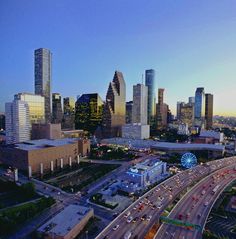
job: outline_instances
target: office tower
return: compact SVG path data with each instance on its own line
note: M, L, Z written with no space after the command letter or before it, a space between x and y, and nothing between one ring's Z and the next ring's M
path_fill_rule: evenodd
M205 97L204 88L200 87L202 88L197 88L195 93L195 97L194 114L195 126L202 127L204 127L205 123Z
M75 101L73 97L67 97L63 99L63 104L64 114L68 114L69 115L74 113L75 111Z
M155 70L151 69L145 71L145 84L148 88L148 108L147 112L148 116L148 124L152 126L152 128L155 124L156 106L156 93L155 76Z
M31 125L37 123L45 123L45 98L42 96L29 93L19 93L14 96L15 101L16 100L20 100L28 103L29 109L30 123Z
M164 103L164 89L160 88L158 90L158 103L156 105L156 117L157 129L162 129L166 127L167 127L167 119L168 109L168 105Z
M195 102L195 97L189 97L188 100L189 105L190 104L194 104Z
M62 123L62 129L74 129L75 127L75 101L73 97L67 97L63 99L63 107L64 111Z
M179 121L182 123L186 124L191 127L193 125L194 115L194 104L190 103L183 103L181 104L180 105L180 112Z
M185 104L185 102L178 101L177 104L176 113L176 117L178 121L180 118L180 106L181 104Z
M13 100L15 101L11 102L5 104L6 124L6 143L8 144L17 143L25 141L30 140L30 122L29 107L27 102L19 100Z
M126 88L125 83L122 72L115 71L114 77L112 82L110 82L107 93L106 97L106 101L104 106L103 121L103 133L104 137L114 137L121 136L121 129L123 124L124 126L126 119L126 114L125 110L126 104Z
M126 124L128 124L132 123L132 115L133 101L129 101L127 102L126 103Z
M62 113L62 108L61 95L58 93L53 93L52 96L52 122L55 123L61 123L62 121L63 114Z
M95 130L100 126L101 126L102 121L103 107L103 102L100 96L96 93L91 93L93 94L84 94L80 96L76 102L75 115L75 125L76 129L82 129L89 132L89 133L94 134Z
M0 113L0 131L3 130L5 130L5 114L4 113Z
M142 125L146 125L147 123L147 101L148 91L148 87L142 84L138 84L133 86L133 100L132 119L132 123L141 123Z
M52 68L51 66L52 56L51 52L47 49L43 48L40 48L34 51L34 61L35 66L34 70L35 78L35 94L41 95L45 97L45 120L48 124L51 120L51 72Z
M213 122L213 95L211 94L205 94L205 116L206 128L207 130L212 128Z

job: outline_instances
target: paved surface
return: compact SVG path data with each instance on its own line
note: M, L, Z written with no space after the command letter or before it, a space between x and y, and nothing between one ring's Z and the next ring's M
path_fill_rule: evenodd
M198 180L205 177L211 173L219 169L227 166L232 164L236 162L236 158L231 157L219 160L212 161L206 164L196 166L192 169L184 171L168 179L151 190L139 199L129 207L114 220L96 237L97 239L104 238L123 238L126 233L130 231L132 233L132 237L139 238L144 238L146 234L158 219L163 211L174 199L178 195L184 190ZM125 216L125 215L131 213L128 217L137 218L137 222L129 222ZM151 216L150 220L141 220L143 216L146 217ZM143 208L139 210L135 209L140 206L141 204ZM151 205L155 205L153 210Z
M224 188L236 179L236 163L232 166L228 167L218 170L202 180L180 200L171 212L168 218L182 221L191 223L195 225L200 225L203 230L207 218L212 207ZM155 237L157 239L194 239L198 239L202 238L202 230L190 229L178 226L168 224L164 223L159 229Z

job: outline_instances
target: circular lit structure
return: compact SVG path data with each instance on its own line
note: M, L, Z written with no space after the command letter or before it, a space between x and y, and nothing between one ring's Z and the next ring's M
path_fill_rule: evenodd
M197 165L197 159L195 155L191 153L186 153L182 156L181 161L181 165L186 168L191 168Z

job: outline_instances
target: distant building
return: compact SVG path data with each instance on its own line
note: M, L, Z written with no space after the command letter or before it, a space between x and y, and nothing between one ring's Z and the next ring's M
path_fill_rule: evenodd
M132 113L133 105L133 101L128 101L130 102L126 102L126 123L128 124L132 123Z
M132 117L132 123L140 123L143 125L147 125L147 115L148 91L148 87L142 84L138 84L133 86L133 98Z
M182 123L178 125L178 132L176 132L180 135L189 135L189 128L188 124Z
M0 114L0 131L5 130L5 114L1 113Z
M62 126L63 129L68 129L73 130L75 127L75 101L73 97L67 97L63 99L64 113L63 115Z
M35 94L40 95L45 97L45 119L47 123L51 123L51 80L52 76L51 75L52 69L52 65L51 63L52 59L52 55L50 51L50 50L44 48L40 48L34 51L34 65L35 85Z
M61 137L61 124L55 124L47 123L45 124L33 124L32 127L32 140L41 139L60 139Z
M62 123L63 114L62 112L62 108L61 95L58 93L53 93L52 96L52 122L57 124L58 123Z
M177 104L176 113L176 117L178 121L180 118L180 108L181 104L185 104L185 102L182 102L178 101Z
M193 104L194 106L195 101L195 97L190 97L189 96L188 101L189 104Z
M191 103L181 103L179 107L179 121L184 124L187 124L190 128L193 124L194 118L194 105Z
M32 94L30 93L19 93L14 96L15 101L16 100L20 100L25 102L28 104L29 108L30 123L31 125L35 123L45 123L45 100L44 96Z
M160 88L158 90L158 102L156 106L156 117L157 129L162 129L167 127L168 109L168 105L164 103L164 89Z
M89 153L90 149L90 144L89 140L73 138L69 139L66 138L62 139L51 140L45 139L26 141L17 144L2 146L0 146L0 162L6 165L18 168L18 169L26 171L30 174L39 175L59 170L66 166L70 166L73 164L78 164L80 155L85 156Z
M84 94L79 97L76 102L75 125L76 129L81 129L89 132L94 135L95 130L102 124L103 104L103 102L100 96L96 93L91 93L93 94Z
M110 137L121 136L121 130L126 121L126 114L125 110L126 104L126 87L122 72L115 71L114 77L112 82L110 82L107 93L106 97L106 101L104 106L103 119L103 136L106 137Z
M70 205L66 207L52 218L40 227L37 231L39 233L46 239L69 239L76 238L76 237L84 228L88 222L90 218L92 218L94 215L93 209L88 208L78 205L70 204Z
M205 125L206 123L205 128L207 129L211 129L213 124L213 95L211 94L206 94L205 97Z
M143 125L139 123L135 123L133 124L127 124L122 126L122 138L139 139L149 139L150 137L150 126L148 125Z
M147 112L148 118L148 123L151 127L155 126L155 122L156 108L156 89L155 74L155 70L151 69L145 71L145 84L148 88L148 108Z
M26 141L30 139L30 127L31 129L29 110L29 106L27 102L19 100L13 100L15 101L11 102L5 104L6 124L6 143L9 144L21 142Z
M205 126L205 95L204 88L197 88L195 94L195 99L194 114L195 126L201 127L200 128Z
M62 130L61 133L61 138L84 138L85 134L84 130Z

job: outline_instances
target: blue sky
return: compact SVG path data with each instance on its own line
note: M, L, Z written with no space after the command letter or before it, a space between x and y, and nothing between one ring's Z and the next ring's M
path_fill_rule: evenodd
M127 100L132 100L132 85L141 82L144 69L154 68L157 72L157 86L165 89L165 102L169 104L175 114L176 101L186 101L189 96L193 96L196 87L204 86L207 93L213 93L215 101L214 114L236 115L236 0L106 0L0 0L0 50L1 54L0 67L0 111L4 111L4 103L12 100L15 93L22 92L34 92L33 53L34 49L42 47L49 48L53 54L53 68L52 91L61 93L63 97L96 92L104 99L109 81L111 81L115 70L123 71L127 88Z

